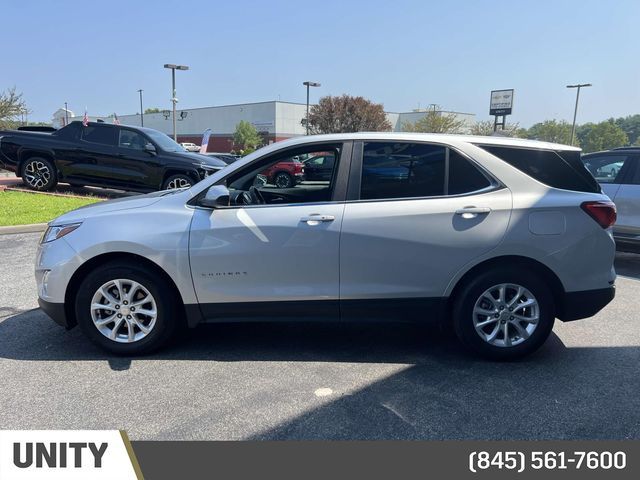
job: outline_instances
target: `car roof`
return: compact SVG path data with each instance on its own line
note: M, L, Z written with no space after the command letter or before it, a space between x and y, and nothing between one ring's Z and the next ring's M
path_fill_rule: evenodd
M417 133L395 132L358 132L354 133L326 134L294 137L278 143L282 146L303 146L307 143L355 140L415 141L425 141L437 143L465 143L496 146L506 146L535 149L548 150L580 151L580 148L561 144L526 139L497 136L482 136L451 134Z

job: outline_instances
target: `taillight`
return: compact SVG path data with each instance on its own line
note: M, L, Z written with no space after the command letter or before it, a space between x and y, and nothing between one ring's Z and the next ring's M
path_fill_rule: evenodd
M603 228L609 228L616 222L617 216L616 207L614 203L610 201L588 201L581 204L581 208Z

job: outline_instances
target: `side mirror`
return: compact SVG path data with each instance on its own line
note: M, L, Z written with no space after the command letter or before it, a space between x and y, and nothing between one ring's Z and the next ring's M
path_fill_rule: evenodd
M209 188L204 197L200 200L199 204L202 206L212 208L221 207L225 207L229 206L230 199L228 189L223 185L214 185Z
M144 151L145 151L150 154L155 155L157 152L155 146L151 143L147 143L144 147Z

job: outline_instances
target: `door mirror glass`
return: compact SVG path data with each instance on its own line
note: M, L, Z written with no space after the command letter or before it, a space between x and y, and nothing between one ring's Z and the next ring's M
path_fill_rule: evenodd
M145 143L144 150L147 152L151 154L156 154L156 150L155 146L151 143L147 143L146 145Z
M220 185L215 185L210 187L203 198L199 202L201 206L212 208L229 206L229 192L226 186Z

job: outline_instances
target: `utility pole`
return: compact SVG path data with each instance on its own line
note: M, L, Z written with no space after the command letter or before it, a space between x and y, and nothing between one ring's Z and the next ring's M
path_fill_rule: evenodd
M302 82L304 83L302 84L306 86L306 118L305 122L306 130L306 135L309 135L309 93L310 87L320 87L321 85L320 83L308 81Z
M572 128L571 137L571 145L574 145L575 141L575 132L576 122L578 107L580 91L581 87L590 87L593 85L589 83L582 84L568 85L567 84L566 88L575 88L577 89L575 106L574 113Z
M68 106L66 101L65 104L65 126L68 125L69 121L68 120Z
M170 64L165 64L164 67L172 70L172 96L171 100L173 104L173 138L177 143L177 135L176 112L176 105L178 101L176 96L175 77L175 70L188 70L189 66Z
M137 91L139 92L140 104L140 109L141 123L141 127L144 127L144 122L143 115L144 117L143 104L143 91L144 90L140 89Z

